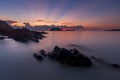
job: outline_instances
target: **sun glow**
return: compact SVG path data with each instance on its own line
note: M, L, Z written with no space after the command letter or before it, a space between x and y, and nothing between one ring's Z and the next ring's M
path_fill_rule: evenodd
M13 20L17 22L13 22L9 24L11 25L22 26L24 26L23 22L29 22L32 26L39 25L66 25L70 26L75 25L82 25L86 27L107 27L105 26L113 27L117 26L118 28L120 25L119 20L120 18L118 17L119 13L118 9L117 4L113 4L112 2L109 4L105 2L97 1L93 1L89 2L78 0L63 0L65 1L59 0L21 0L18 4L17 0L16 0L16 2L10 1L9 4L15 4L13 5L8 5L7 9L5 5L9 3L6 2L6 4L2 3L0 3L0 5L4 5L2 6L6 9L0 8L1 13L0 16L0 20ZM112 8L110 9L105 6L109 6ZM22 3L22 7L21 5ZM101 5L102 3L102 7ZM107 4L104 4L105 3Z

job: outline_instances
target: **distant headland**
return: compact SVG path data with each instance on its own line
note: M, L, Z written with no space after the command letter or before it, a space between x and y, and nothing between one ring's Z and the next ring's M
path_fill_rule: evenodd
M107 31L120 31L120 29L111 29L109 30L104 30Z

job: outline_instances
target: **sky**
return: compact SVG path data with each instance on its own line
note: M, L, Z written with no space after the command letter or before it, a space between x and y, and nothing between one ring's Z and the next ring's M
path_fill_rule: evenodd
M23 26L24 21L25 22L29 22L32 25L53 25L51 24L60 25L70 25L68 26L77 25L82 25L86 27L105 28L120 28L120 0L1 0L0 3L0 20L4 20L8 21L11 25L19 25Z

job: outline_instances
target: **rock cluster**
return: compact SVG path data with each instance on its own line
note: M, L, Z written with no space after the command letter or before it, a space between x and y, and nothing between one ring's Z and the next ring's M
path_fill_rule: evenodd
M46 57L46 56L63 64L70 66L86 67L88 67L92 66L92 63L90 59L86 56L79 52L78 50L74 49L68 50L64 48L59 48L61 47L56 46L53 51L49 53L46 55L44 50L42 50L40 51L40 55L33 54L35 55L33 56L37 58L35 59L39 59L39 57L44 57L42 56Z
M8 36L8 37L13 39L17 41L25 42L32 41L38 42L40 38L41 39L45 37L45 36L42 35L46 33L45 32L41 32L31 31L25 28L19 29L14 29L8 25L5 21L0 21L0 35Z
M64 64L72 66L88 67L92 66L92 63L90 59L86 56L79 52L78 50L74 49L68 50L64 48L59 48L61 47L56 46L52 52L48 54L49 57L58 61Z

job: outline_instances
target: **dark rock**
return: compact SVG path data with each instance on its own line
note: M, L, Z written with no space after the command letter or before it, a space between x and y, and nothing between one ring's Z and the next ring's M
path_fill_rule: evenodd
M0 40L3 40L7 37L2 36L0 36Z
M33 56L38 60L43 60L43 57L42 56L37 54L38 53L34 53Z
M25 28L21 29L17 29L15 30L15 34L11 36L10 37L17 41L25 42L32 41L38 42L40 38L41 34L40 36L37 35L39 35L36 31L36 33L29 30Z
M44 34L48 34L49 33L43 31L40 33Z
M105 61L99 58L97 58L93 56L91 56L92 59L100 63L105 63Z
M13 34L14 33L14 29L9 26L5 21L0 21L0 34L5 36L9 36Z
M62 29L55 27L53 28L51 28L50 31L62 31Z
M109 30L104 30L107 31L120 31L120 29L111 29Z
M52 52L48 54L49 57L58 61L64 64L66 64L72 66L88 67L92 66L92 63L90 59L86 56L81 53L77 50L76 49L70 50L70 51L64 48L59 48L57 45Z
M111 66L116 68L120 68L120 65L118 64L111 64Z
M42 56L46 57L47 56L45 52L45 50L40 50L40 52L39 52Z
M19 29L14 29L8 25L5 21L0 21L0 34L5 36L9 36L8 37L13 39L17 41L26 42L30 41L39 42L39 39L41 39L45 37L45 36L42 35L45 33L41 32L43 33L35 31L31 31L25 28Z

